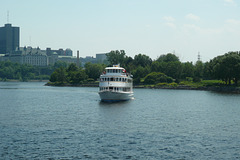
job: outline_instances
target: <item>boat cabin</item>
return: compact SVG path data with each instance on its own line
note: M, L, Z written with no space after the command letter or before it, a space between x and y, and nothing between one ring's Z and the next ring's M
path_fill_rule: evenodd
M125 70L123 69L107 69L106 72L109 73L125 73Z

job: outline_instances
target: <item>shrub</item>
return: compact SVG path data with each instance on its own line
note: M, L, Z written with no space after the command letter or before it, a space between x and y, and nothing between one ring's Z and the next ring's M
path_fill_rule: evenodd
M179 85L177 83L173 82L174 83L169 83L168 85L173 87L177 87Z
M167 83L159 83L155 86L167 86Z
M171 77L167 77L164 73L158 72L151 72L153 73L149 73L144 79L144 83L147 84L154 84L166 82L170 83L174 81L173 80Z
M193 80L193 78L191 77L186 77L186 80L190 82L194 81Z
M173 78L169 77L166 77L167 83L172 83L173 82Z

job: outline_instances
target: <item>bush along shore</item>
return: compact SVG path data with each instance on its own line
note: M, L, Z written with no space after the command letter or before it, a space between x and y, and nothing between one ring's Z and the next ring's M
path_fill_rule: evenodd
M163 86L147 85L137 85L133 87L136 88L141 88L158 89L167 89L184 90L192 90L207 91L211 91L225 93L229 93L240 94L240 88L238 87L230 86L232 87L226 86L208 86L194 87L185 85L171 86Z
M8 61L6 62L0 62L0 81L43 81L50 80L46 85L53 86L69 86L92 87L98 87L98 79L107 66L111 66L114 64L120 64L120 66L126 69L126 71L132 74L135 88L183 89L188 90L210 90L222 92L239 93L240 69L240 52L229 52L223 55L218 56L212 59L208 62L202 62L200 59L196 62L181 62L177 56L171 53L160 55L156 60L152 60L149 56L140 53L133 58L129 56L127 56L124 50L117 51L112 51L106 54L107 60L102 63L85 63L84 67L80 67L73 63L68 63L60 61L56 62L54 65L43 67L33 66L26 64L22 65Z
M182 82L178 84L176 83L161 83L154 85L146 85L142 84L134 85L133 87L137 89L139 88L154 89L166 89L185 90L192 90L207 91L211 91L223 93L227 93L240 94L240 87L232 86L225 86L221 84L224 82L214 80L210 80L204 81L204 79L201 83L187 82ZM62 83L58 83L48 82L44 85L49 86L70 87L99 87L99 82L97 81L95 82L87 82L79 84Z
M166 89L202 90L204 90L233 93L239 93L239 84L238 84L240 77L240 52L229 52L224 55L216 57L208 62L204 63L199 59L194 65L192 62L180 62L179 58L175 55L170 53L162 55L153 61L149 56L142 54L137 55L133 58L126 56L125 51L121 50L122 51L112 51L106 55L108 64L98 64L86 63L83 68L77 66L73 63L67 66L62 66L56 69L50 76L49 83L46 85L63 86L71 86L94 87L98 86L97 80L107 66L111 66L114 64L119 64L133 75L133 83L135 88L143 88Z

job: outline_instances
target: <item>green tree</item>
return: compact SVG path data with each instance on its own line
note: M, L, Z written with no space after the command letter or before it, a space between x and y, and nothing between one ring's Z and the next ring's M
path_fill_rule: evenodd
M68 69L65 71L69 72L74 72L78 70L78 68L76 64L75 63L71 63L67 68Z
M119 64L122 66L125 66L126 58L127 58L126 54L124 50L117 50L115 51L111 51L111 52L106 54L107 58L108 62L109 60L110 65Z
M80 84L87 80L88 77L84 70L80 68L81 69L79 69L75 71L69 71L68 74L67 79L68 83L73 84Z
M144 54L137 54L139 55L135 55L134 60L133 62L135 66L139 66L139 65L143 67L150 66L152 62L152 59L148 56Z
M178 61L171 61L167 63L166 68L165 68L163 73L167 74L166 75L171 77L175 79L179 79L181 77L182 71L182 63Z
M171 83L173 80L172 78L167 76L163 73L159 72L152 72L148 74L144 79L144 83L147 84L155 84L165 82Z
M93 64L89 62L85 64L85 71L89 78L91 78L95 80L97 80L104 70L106 66L103 64Z
M197 61L195 65L194 74L194 79L192 79L196 82L202 81L201 80L203 77L204 65L202 61Z
M175 54L169 53L165 55L161 55L157 60L157 61L162 62L172 62L179 61L179 59Z
M236 86L237 84L238 86L238 81L240 77L240 56L239 52L229 52L224 55L216 57L211 60L210 61L208 65L208 70L210 74L211 72L212 78L222 79L221 80L225 81L226 84L231 85L231 81L233 80Z
M192 62L185 62L187 63L182 63L182 67L183 67L182 71L181 78L186 79L186 77L193 77L194 75L194 64L193 66Z
M179 79L181 75L182 71L182 63L178 61L170 61L166 62L162 61L161 62L157 61L154 61L151 66L152 72L160 72L166 74L166 75L176 79Z
M145 67L139 66L134 70L133 71L132 73L134 77L134 82L135 84L139 84L141 82L141 78L145 77L145 76L151 72L151 68L148 66Z
M50 79L51 82L56 82L62 84L66 82L67 80L67 76L66 69L63 67L61 67L57 69L51 74Z
M66 68L68 66L67 62L61 61L56 61L58 62L55 62L54 66L55 70L57 68L63 67Z

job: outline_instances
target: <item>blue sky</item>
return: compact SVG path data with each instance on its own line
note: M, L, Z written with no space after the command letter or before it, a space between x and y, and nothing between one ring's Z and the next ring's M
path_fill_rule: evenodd
M90 56L95 56L96 53L105 53L114 50L125 50L127 55L133 57L139 53L149 55L153 60L162 54L170 53L174 53L179 57L182 62L190 61L195 62L197 59L198 52L200 52L201 58L204 62L230 51L240 51L240 2L236 0L135 0L39 0L8 0L1 2L0 11L0 25L3 26L7 21L7 11L9 11L9 22L15 26L19 26L21 33L20 46L26 46L39 47L43 50L50 46L52 49L67 48L71 48L74 52L74 56L79 49L81 57Z

